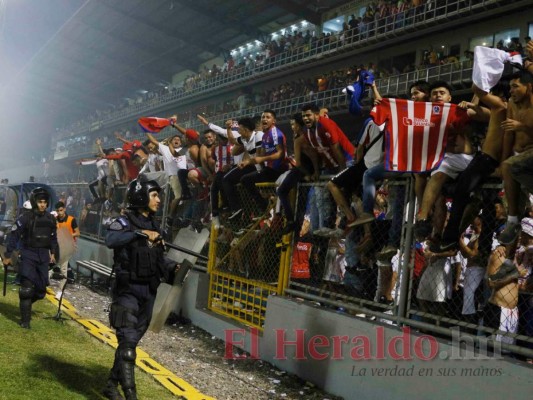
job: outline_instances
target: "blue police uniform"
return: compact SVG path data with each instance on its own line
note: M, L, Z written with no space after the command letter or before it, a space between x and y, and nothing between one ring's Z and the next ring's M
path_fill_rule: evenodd
M48 272L51 259L49 254L53 253L57 261L59 257L59 248L57 238L56 218L47 211L39 212L35 207L33 210L23 213L16 221L12 228L7 241L5 257L10 258L20 240L21 263L19 270L21 285L19 292L21 319L21 326L29 329L32 303L45 297L48 283Z
M150 242L140 231L145 230L160 232L160 228L151 214L145 216L134 211L130 211L118 218L109 226L106 238L106 245L114 250L114 258L115 284L113 288L113 298L110 314L110 325L115 328L118 341L114 364L110 376L111 386L120 383L128 399L128 395L135 392L134 369L136 354L136 346L148 328L152 315L157 289L161 282L169 280L168 265L176 262L168 261L164 256L164 250L162 244Z

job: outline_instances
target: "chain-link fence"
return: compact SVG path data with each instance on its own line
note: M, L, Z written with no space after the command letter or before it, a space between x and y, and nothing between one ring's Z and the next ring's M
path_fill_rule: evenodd
M445 216L450 204L444 196L433 205L432 218L427 237L421 237L415 226L414 178L410 175L377 182L372 191L365 193L364 186L340 191L356 218L351 221L334 200L327 180L316 183L300 183L293 196L295 215L294 234L288 234L287 225L277 203L274 184L257 184L263 200L260 204L249 191L237 184L237 196L243 210L237 213L220 203L220 215L212 226L209 247L202 250L209 253L209 309L261 330L264 321L268 296L285 294L310 300L348 314L377 318L384 322L410 325L439 334L449 335L453 326L478 337L492 336L517 354L527 355L533 344L533 289L532 284L533 250L533 226L529 236L523 233L517 249L500 245L497 238L507 222L500 183L485 185L471 201L464 218L459 251L434 255L428 248L444 224L437 216ZM67 213L77 216L83 236L98 240L103 239L106 224L119 214L125 198L125 187L117 187L111 201L96 201L86 184L53 184L57 197L67 202ZM157 216L167 230L168 240L172 240L180 229L195 229L194 224L207 225L207 200L195 197L178 205L176 216L167 218L172 196L166 188L161 194L163 205ZM504 275L502 265L507 258L515 261ZM372 218L366 218L369 208L365 199L371 198Z
M275 185L269 183L257 184L266 207L256 202L248 191L238 185L239 202L242 206L242 211L237 213L223 209L220 215L220 226L212 228L211 255L209 270L211 276L209 299L209 308L214 311L231 317L247 324L261 328L264 320L268 295L280 292L285 273L287 246L282 243L282 220L275 210L276 201L275 192Z
M296 205L297 225L294 236L292 250L289 292L297 296L302 293L310 294L317 301L343 311L347 308L351 308L353 314L364 309L368 312L390 313L394 306L397 271L393 271L391 260L398 252L402 243L402 228L403 216L407 214L405 209L408 180L396 179L374 189L375 199L372 209L372 218L367 217L361 200L361 186L350 189L345 188L341 193L355 217L355 221L350 221L347 215L339 210L326 181L315 183L304 183L299 185ZM358 306L354 310L351 306Z
M431 243L434 239L438 221L430 220L433 232L424 237L418 236L413 247L414 259L410 283L408 315L412 320L447 328L457 326L476 336L490 336L499 342L533 349L533 304L532 265L530 247L533 243L533 229L524 228L516 245L506 246L502 244L502 233L508 221L500 184L488 184L478 191L463 216L462 233L459 242L459 250L436 254L431 251ZM435 203L434 208L443 207L445 215L450 203L445 201ZM533 223L533 219L525 219L523 224ZM506 259L512 260L506 270ZM435 209L433 215L439 215L439 211Z
M502 200L500 183L486 184L472 199L463 218L463 231L458 250L435 254L429 250L431 243L438 240L444 221L438 222L438 215L446 216L451 201L444 196L435 203L432 212L434 216L426 237L420 237L419 229L415 229L415 211L414 178L409 177L393 177L377 184L373 206L373 218L352 224L334 200L326 182L299 185L297 199L297 223L292 246L289 285L285 293L309 300L344 313L372 318L378 317L382 322L405 324L450 337L454 328L478 337L487 337L506 345L508 350L531 357L533 345L533 287L532 283L533 251L533 219L522 223L532 223L529 237L524 227L515 253L513 246L504 246L497 240L506 223L505 207ZM357 198L365 199L364 188L342 193L357 218L364 218L368 204L362 204ZM505 270L504 261L510 258L514 260L514 266ZM445 189L452 193L453 185Z

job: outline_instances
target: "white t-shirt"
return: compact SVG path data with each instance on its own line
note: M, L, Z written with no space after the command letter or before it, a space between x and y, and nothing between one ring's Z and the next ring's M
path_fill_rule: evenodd
M170 150L169 146L159 143L158 150L162 157L165 172L168 176L177 175L178 169L178 164L175 156L173 156Z
M149 154L148 155L147 160L146 162L140 171L140 173L149 172L157 172L156 167L157 162L161 157L162 156L155 154L151 153Z
M238 143L244 146L245 151L251 156L255 156L257 150L262 147L262 143L263 131L253 131L253 132L248 140L241 136L237 139ZM261 171L261 165L256 164L256 169Z
M101 180L107 176L107 174L109 162L107 159L103 158L99 160L95 160L83 161L82 160L81 165L96 165L98 175L97 176L97 180Z

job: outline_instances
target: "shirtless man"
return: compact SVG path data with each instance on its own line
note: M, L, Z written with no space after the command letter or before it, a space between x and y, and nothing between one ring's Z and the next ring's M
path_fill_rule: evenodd
M489 279L488 284L492 291L491 297L484 308L484 326L506 332L513 333L517 333L518 327L518 307L519 277L524 277L528 271L520 266L516 274L510 275L506 275L503 279L496 281ZM490 257L486 273L490 276L494 276L504 264L501 263L505 257L506 251L504 246L499 246L493 252ZM507 343L513 344L515 339L505 337ZM504 341L499 334L497 340Z
M523 210L519 210L520 184L514 178L511 171L513 164L533 157L533 75L525 71L514 74L510 82L510 91L511 97L508 104L507 118L502 122L501 127L505 132L504 136L503 161L501 169L505 192L508 205L508 216L506 228L499 236L500 243L507 245L512 243L517 239L521 229L519 219Z
M501 166L502 175L508 207L508 214L506 227L500 234L498 238L500 243L507 246L507 257L495 275L489 275L490 279L495 281L503 279L507 275L516 275L516 269L513 262L515 250L514 244L521 230L519 218L524 210L520 210L519 203L521 190L521 186L513 174L513 167L533 158L533 75L525 70L513 75L510 84L511 97L508 104L507 117L501 124L501 128L504 132L503 155L504 160ZM509 155L514 153L515 155L505 159Z
M458 195L454 197L449 219L442 237L442 242L434 245L433 249L436 253L457 247L457 242L461 232L460 227L465 208L470 202L470 193L484 182L496 169L499 165L502 155L503 143L501 129L511 130L509 126L505 124L507 112L507 102L499 96L488 93L473 85L473 92L479 97L481 102L490 107L490 119L486 137L482 147L482 151L477 154L467 168L460 176L457 183L455 191ZM525 49L530 56L533 56L533 41L529 41ZM525 68L531 75L533 72L533 63L526 61Z

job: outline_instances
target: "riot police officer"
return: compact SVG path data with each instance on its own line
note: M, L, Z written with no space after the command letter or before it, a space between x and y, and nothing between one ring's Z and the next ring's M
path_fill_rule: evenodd
M128 210L109 225L106 237L106 245L114 250L114 269L116 277L113 289L113 299L110 312L110 324L115 328L118 341L114 362L107 385L103 392L108 399L122 399L118 387L119 382L127 399L137 399L134 375L137 345L149 326L157 290L160 282L171 279L169 266L177 264L164 258L164 247L159 226L153 217L160 205L159 193L161 189L156 181L146 179L145 175L140 175L130 183L127 190Z
M33 302L44 298L46 294L46 288L48 284L49 266L59 260L59 248L57 240L56 218L46 210L50 201L50 195L43 187L37 187L31 192L30 197L31 210L21 214L12 227L8 240L3 264L11 265L11 255L20 239L21 245L21 264L19 270L21 281L19 292L21 318L20 327L30 329L31 311Z

